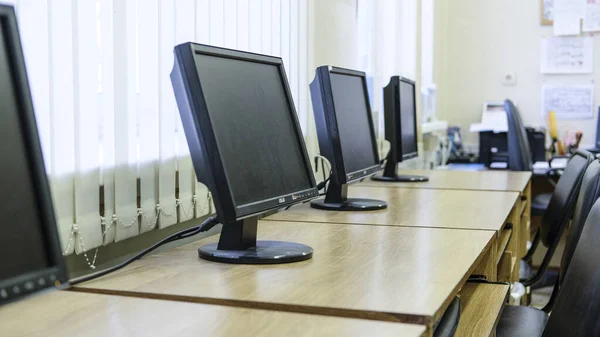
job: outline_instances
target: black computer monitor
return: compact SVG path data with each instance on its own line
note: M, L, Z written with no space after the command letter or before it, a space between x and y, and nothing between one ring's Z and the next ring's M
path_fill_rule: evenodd
M371 176L381 170L374 131L366 80L364 72L328 66L321 66L316 69L316 75L310 86L311 95L320 150L321 154L329 160L332 171L325 198L312 201L311 206L318 209L347 211L356 210L376 210L386 208L388 203L378 200L351 198L347 198L347 184Z
M399 76L392 76L389 84L383 89L384 103L385 135L390 144L390 149L387 156L383 174L371 177L374 180L388 182L424 182L429 180L427 177L414 175L397 175L397 164L401 162L418 156L417 120L416 109L416 95L415 82Z
M305 245L294 243L256 240L258 216L268 211L282 208L317 197L318 193L281 58L191 43L175 46L175 64L171 78L197 178L212 191L218 219L223 225L219 243L204 246L199 249L200 257L214 261L234 263L280 263L304 260L312 257L312 249Z
M20 40L14 9L10 6L0 5L0 152L3 158L0 167L0 212L3 216L0 226L0 305L50 287L61 287L67 285L67 274L59 240L48 181L46 175Z

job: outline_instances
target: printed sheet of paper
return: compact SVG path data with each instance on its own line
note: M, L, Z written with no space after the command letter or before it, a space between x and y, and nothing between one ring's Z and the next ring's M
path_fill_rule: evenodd
M542 88L542 112L543 116L547 115L549 111L555 111L557 119L590 119L594 117L594 85L589 85L544 85Z
M584 12L585 0L554 0L554 35L559 36L579 35L581 32L581 22Z
M585 11L583 19L583 32L589 32L600 31L600 0L586 0Z
M546 74L593 74L594 40L592 37L552 37L541 40L541 58L540 62L541 68L541 73Z

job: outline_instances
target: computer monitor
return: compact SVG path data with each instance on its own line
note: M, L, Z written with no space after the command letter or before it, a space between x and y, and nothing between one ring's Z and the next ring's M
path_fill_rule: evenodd
M423 182L428 181L428 177L413 175L397 175L397 164L401 162L418 156L417 120L416 109L416 95L415 82L399 76L392 76L389 83L383 90L384 102L385 134L386 138L390 143L390 149L387 156L383 174L371 177L374 180L388 182Z
M67 273L60 245L49 185L47 180L25 66L14 9L10 6L0 5L0 152L3 156L0 168L0 212L3 216L0 226L0 305L51 287L61 287L67 285Z
M218 262L259 264L291 262L309 259L312 255L312 248L294 242L256 241L258 218L261 214L309 200L318 196L318 192L281 58L191 43L175 46L175 63L171 79L195 170L199 181L205 184L212 193L218 219L223 225L219 242L201 247L198 252L201 258Z
M329 160L332 170L325 198L312 201L311 206L318 209L346 211L367 210L376 210L386 208L387 202L379 200L351 198L347 198L347 184L369 177L381 170L378 155L366 80L364 72L328 66L321 66L316 69L316 75L310 86L311 95L320 150L321 154Z

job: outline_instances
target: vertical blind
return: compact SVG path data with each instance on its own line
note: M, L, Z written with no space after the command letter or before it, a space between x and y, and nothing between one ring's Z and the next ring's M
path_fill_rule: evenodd
M88 255L95 248L208 214L211 208L210 194L205 186L197 182L173 94L169 74L173 66L173 46L190 41L282 57L303 132L307 131L310 109L308 86L308 0L4 0L16 8L46 167L50 180L64 254L83 254L90 267L94 266L98 250ZM346 52L359 54L359 68L367 72L371 89L373 109L379 116L379 135L383 129L381 88L387 84L390 76L399 74L414 79L417 73L417 0L357 0L356 4L358 49ZM431 52L422 45L424 58Z
M13 0L19 21L21 36L47 171L50 178L62 245L65 254L82 253L90 266L94 266L98 250L88 255L94 248L205 215L209 212L211 202L207 188L196 179L175 101L169 75L173 65L173 47L180 43L191 41L282 57L302 127L306 133L308 99L307 58L307 1L280 0Z

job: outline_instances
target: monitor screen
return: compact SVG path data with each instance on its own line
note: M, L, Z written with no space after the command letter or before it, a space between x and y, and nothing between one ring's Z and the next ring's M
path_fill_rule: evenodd
M206 104L229 185L236 207L270 199L313 188L309 170L310 164L305 162L302 145L303 140L301 132L296 129L291 100L287 95L284 78L278 65L202 54L197 53L195 61Z
M367 88L364 85L363 77L344 74L330 73L333 99L338 127L344 165L347 174L362 170L377 165L377 157L374 149L376 148L372 142L373 137L368 114Z
M416 129L416 117L415 94L415 84L401 80L399 85L400 99L400 121L402 145L402 151L403 157L409 155L418 153L418 143Z
M2 156L2 163L0 167L0 213L4 216L0 224L0 281L27 273L50 267L50 260L42 216L39 212L39 204L33 180L33 166L28 155L30 149L25 138L24 128L21 119L24 114L20 112L20 103L17 98L23 94L18 92L13 76L14 72L8 51L7 36L7 25L0 25L0 103L0 152Z

